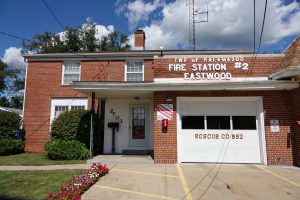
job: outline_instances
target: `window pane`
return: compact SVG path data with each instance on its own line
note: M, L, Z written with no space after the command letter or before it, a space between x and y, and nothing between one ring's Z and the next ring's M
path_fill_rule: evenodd
M224 129L226 130L230 129L230 116L207 116L207 129Z
M85 108L85 106L71 106L71 110L84 110Z
M55 106L55 110L54 117L55 119L62 113L68 110L68 106Z
M64 69L65 71L63 72L68 73L79 73L80 71L80 63L64 63Z
M64 82L62 83L67 84L69 84L74 81L79 81L80 79L79 74L65 74L64 77Z
M127 62L127 72L142 72L143 66L143 62Z
M182 129L204 129L204 116L183 116L182 119Z
M256 117L254 116L232 116L233 126L233 130L256 130Z
M127 81L135 82L139 82L143 81L143 74L141 73L127 73Z

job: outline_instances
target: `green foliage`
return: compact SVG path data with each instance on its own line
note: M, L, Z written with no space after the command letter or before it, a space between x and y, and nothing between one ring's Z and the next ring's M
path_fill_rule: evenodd
M128 37L126 34L122 34L116 31L110 33L106 36L102 37L101 41L100 42L100 49L103 51L123 51L130 50L131 47L130 46L128 43Z
M65 36L65 46L66 50L73 52L79 52L81 50L82 46L82 40L80 38L80 32L78 28L67 28Z
M25 147L24 141L23 141L19 139L14 139L9 137L1 136L0 137L0 155L7 155L16 154L24 152L24 145Z
M1 110L0 111L0 136L7 135L13 135L13 132L20 127L21 123L21 117L16 113L9 112Z
M64 43L61 40L59 35L56 35L50 32L45 32L42 34L35 34L33 37L33 42L23 41L22 45L24 49L27 49L27 51L35 52L48 53L61 53L66 51Z
M4 63L0 58L0 93L1 93L6 89L11 89L7 87L9 86L5 80L5 78L13 77L13 81L21 81L18 76L19 72L20 74L20 69L9 69L6 63ZM13 87L12 89L14 89Z
M53 121L51 128L51 135L53 139L70 140L76 140L84 143L88 148L89 144L90 122L90 112L85 110L74 110L72 111L67 111L59 115L59 117Z
M89 155L89 151L88 150L85 146L84 144L74 140L69 141L61 140L52 140L45 145L45 150L47 154L50 159L58 159L76 160L87 159Z
M23 107L23 96L12 96L11 99L10 103L10 107L15 108L22 109Z
M80 27L68 27L61 38L58 34L54 34L49 32L45 32L42 34L37 34L33 36L33 42L23 41L23 49L28 52L29 51L39 53L51 53L74 52L83 52L106 51L125 51L130 50L130 46L128 43L128 36L120 33L116 31L112 32L106 36L102 37L100 40L96 38L97 31L95 23L91 19L87 19Z
M0 96L0 106L7 107L11 106L10 105L10 103L6 96L2 96L1 98Z

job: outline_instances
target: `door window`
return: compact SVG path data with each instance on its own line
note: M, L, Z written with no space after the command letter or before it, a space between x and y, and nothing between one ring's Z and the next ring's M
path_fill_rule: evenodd
M207 129L218 129L229 130L230 128L230 116L207 116Z
M132 107L132 139L145 139L145 107Z

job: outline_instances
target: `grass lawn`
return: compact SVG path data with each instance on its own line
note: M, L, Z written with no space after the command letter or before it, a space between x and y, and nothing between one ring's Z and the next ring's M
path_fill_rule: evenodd
M0 171L0 199L7 200L42 200L46 199L49 192L56 192L60 190L60 185L65 183L73 178L78 175L86 172L88 170L63 170L41 171Z
M50 160L45 154L27 153L23 153L21 154L5 156L0 156L0 166L7 165L28 165L26 166L33 165L52 165L71 164L85 164L86 162L86 160Z

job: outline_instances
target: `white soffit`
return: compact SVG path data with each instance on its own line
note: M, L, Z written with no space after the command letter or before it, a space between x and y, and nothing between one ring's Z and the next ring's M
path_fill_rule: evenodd
M294 89L299 87L299 83L295 81L277 81L273 80L259 81L249 81L246 80L238 82L225 82L227 81L213 82L208 81L206 82L188 82L166 83L162 83L152 82L144 83L116 82L75 82L71 84L75 90L82 91L108 91L106 90L115 91L188 91L199 90L197 91L206 90L281 90L288 89L286 90Z

